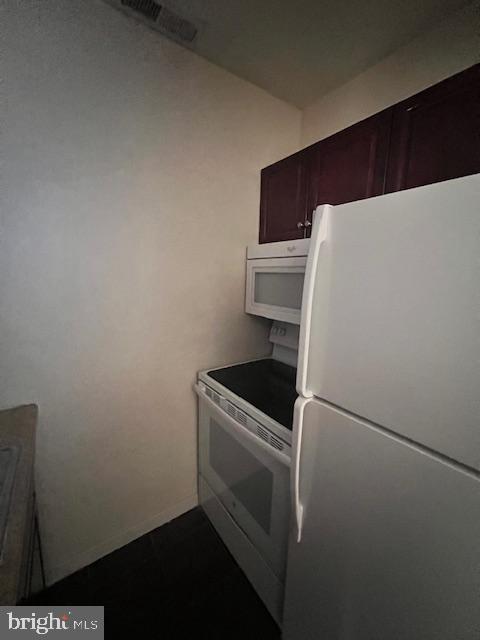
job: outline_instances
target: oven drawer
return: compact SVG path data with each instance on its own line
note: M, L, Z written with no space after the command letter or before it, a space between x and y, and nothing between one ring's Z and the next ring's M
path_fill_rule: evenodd
M206 395L207 388L202 385L195 385L199 399L199 465L201 474L230 515L256 548L278 578L284 580L290 508L290 457L239 423L222 408L222 398L216 394L219 404ZM263 432L269 432L262 427Z
M200 504L224 543L262 600L272 616L280 626L282 622L282 614L284 594L284 583L279 580L259 552L236 524L219 501L201 475L199 475L198 482L199 498Z

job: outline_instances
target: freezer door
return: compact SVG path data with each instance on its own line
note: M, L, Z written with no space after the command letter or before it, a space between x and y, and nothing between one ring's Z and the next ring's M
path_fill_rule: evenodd
M284 640L475 640L480 637L480 481L478 477L372 426L317 401L302 399L296 407L296 413L303 408L303 435L301 443L299 499L302 505L303 526L299 544L295 530L290 537L284 618Z
M438 184L329 208L315 219L306 272L302 311L297 389L301 395L319 397L476 469L480 466L480 174Z

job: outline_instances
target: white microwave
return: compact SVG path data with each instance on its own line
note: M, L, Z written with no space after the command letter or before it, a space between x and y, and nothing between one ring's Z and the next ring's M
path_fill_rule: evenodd
M300 325L302 298L306 264L310 239L298 239L300 240L270 243L249 246L247 250L246 273L246 312L271 319Z

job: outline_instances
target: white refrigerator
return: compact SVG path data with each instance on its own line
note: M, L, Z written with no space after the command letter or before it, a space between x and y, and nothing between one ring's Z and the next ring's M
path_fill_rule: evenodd
M293 517L288 556L283 632L285 640L480 640L480 175L477 175L334 207L319 207L315 218L305 278L297 382L298 399L295 406L292 475Z

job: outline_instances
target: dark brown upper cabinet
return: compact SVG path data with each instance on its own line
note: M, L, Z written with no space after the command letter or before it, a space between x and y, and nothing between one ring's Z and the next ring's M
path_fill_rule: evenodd
M377 195L383 193L391 114L390 110L369 118L264 169L261 176L260 243L301 238L310 236L313 211L318 204L338 204Z
M391 111L388 110L360 122L314 145L307 150L309 158L307 207L308 213L307 219L311 222L314 209L320 204L330 204L335 205L383 194L391 121Z
M480 63L432 87L395 106L393 110L393 120L386 188L386 192L397 191L480 172Z
M260 243L304 238L304 223L306 216L306 159L304 154L300 152L263 169L261 173L260 233Z
M297 239L310 236L313 210L320 204L339 204L480 172L480 63L394 106L314 144L299 152L262 170L260 221L260 242Z

